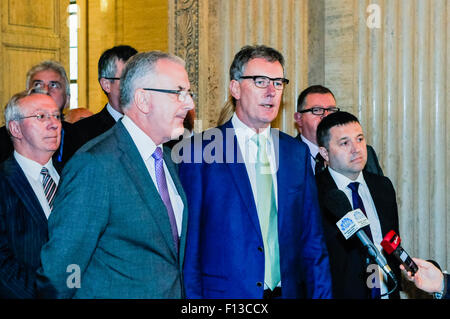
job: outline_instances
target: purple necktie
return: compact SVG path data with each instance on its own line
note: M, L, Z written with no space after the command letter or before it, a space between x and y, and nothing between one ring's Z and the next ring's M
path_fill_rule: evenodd
M179 240L177 228L176 221L173 209L169 195L167 183L164 170L163 152L158 146L152 156L155 160L155 171L158 189L161 197L167 209L168 214L171 227L172 231L172 235L177 253L179 248Z

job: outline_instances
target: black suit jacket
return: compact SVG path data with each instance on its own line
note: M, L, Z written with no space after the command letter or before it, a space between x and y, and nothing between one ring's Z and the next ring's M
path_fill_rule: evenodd
M73 124L74 138L75 136L74 146L73 150L75 152L88 141L102 134L114 126L117 123L107 110L106 106L99 112L89 117L83 119Z
M64 165L68 161L75 151L74 148L75 142L73 134L73 125L68 122L62 121L61 139L61 143L58 150L54 154L52 158L54 167L58 172L60 174ZM6 126L2 126L0 129L0 162L4 161L13 153L14 149L13 144L9 135L6 129Z
M316 175L316 180L318 191L326 242L329 253L330 265L332 277L333 296L338 299L365 299L369 297L370 292L366 284L367 274L366 257L367 255L364 247L355 235L346 241L336 225L337 220L331 212L325 207L324 202L325 195L332 189L337 189L337 186L330 174L328 168L322 172ZM379 219L383 237L392 229L399 235L399 228L398 215L395 191L391 182L388 178L366 172L362 172L375 205ZM398 262L391 256L385 257L397 277L400 282L401 276ZM398 288L395 292L390 295L390 298L399 298ZM393 283L389 279L388 288L393 289Z
M47 225L47 219L37 197L19 165L12 155L7 160L0 164L0 298L35 298L35 273L40 264L40 253L42 245L48 240Z
M367 146L367 162L363 170L365 172L369 172L380 176L384 176L383 172L380 165L375 151L372 146L368 145ZM303 142L301 138L301 134L298 134L295 138L300 141Z

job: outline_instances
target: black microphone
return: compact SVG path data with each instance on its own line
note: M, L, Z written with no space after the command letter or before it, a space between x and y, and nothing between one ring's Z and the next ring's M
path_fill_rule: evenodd
M401 240L400 236L395 233L396 232L392 230L388 232L381 243L381 245L388 255L393 254L401 264L405 267L406 271L410 271L414 275L418 271L418 267L412 259L404 249L400 246Z
M337 223L336 223L339 229L346 239L352 237L355 233L362 243L367 249L369 255L383 270L394 282L397 287L397 280L393 272L387 263L386 259L367 236L363 228L370 224L360 209L353 210L348 198L344 192L338 189L333 189L327 193L324 199L325 207L336 217Z

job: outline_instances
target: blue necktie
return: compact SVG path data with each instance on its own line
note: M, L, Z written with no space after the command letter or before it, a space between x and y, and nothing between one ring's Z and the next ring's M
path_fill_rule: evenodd
M352 192L352 195L353 209L355 209L359 208L364 214L367 217L366 211L361 197L360 196L358 192L358 190L360 183L358 182L353 182L348 185ZM376 287L371 289L371 298L374 299L379 299L381 294L380 288L376 288ZM373 238L369 226L365 226L363 230L364 230L371 241L373 242ZM366 264L368 265L371 261L367 261Z

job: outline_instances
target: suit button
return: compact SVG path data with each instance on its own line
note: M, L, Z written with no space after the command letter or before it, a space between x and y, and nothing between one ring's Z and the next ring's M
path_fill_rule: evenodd
M263 252L264 251L263 247L259 246L258 249L258 251Z
M257 287L262 287L263 286L262 282L258 282L256 283Z

